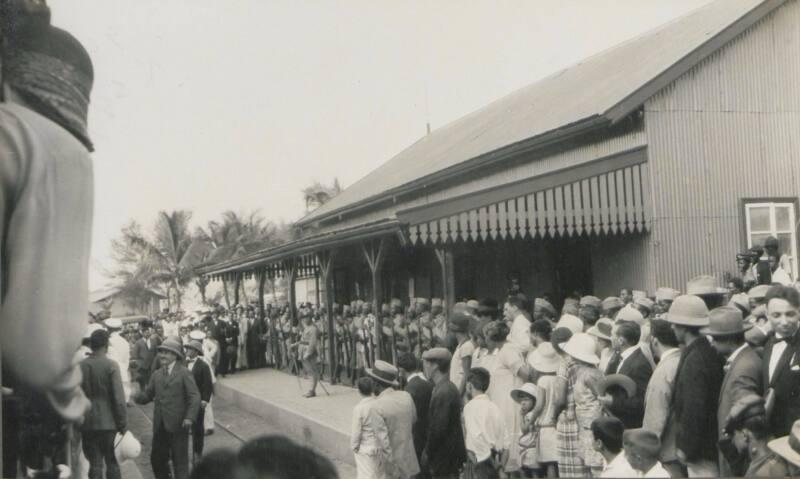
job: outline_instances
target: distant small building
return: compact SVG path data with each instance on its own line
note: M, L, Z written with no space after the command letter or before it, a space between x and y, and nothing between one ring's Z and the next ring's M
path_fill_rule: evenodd
M139 315L155 316L160 310L160 301L168 297L155 289L148 289L147 291L149 298L146 305L142 305L143 301L138 303L124 294L120 288L116 287L108 288L94 291L89 293L89 311L93 314L103 311L109 311L112 317L119 317Z

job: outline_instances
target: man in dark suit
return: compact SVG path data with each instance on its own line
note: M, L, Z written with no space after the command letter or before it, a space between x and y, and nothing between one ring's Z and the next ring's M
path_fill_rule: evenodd
M140 387L140 390L144 390L149 382L152 371L159 366L155 361L157 354L157 349L161 342L159 337L153 333L152 324L148 321L143 321L141 324L142 337L135 343L131 359L134 361L138 369L138 374L137 381Z
M461 395L457 387L450 381L449 372L452 355L446 348L431 348L423 354L423 365L426 376L430 378L434 385L428 412L428 436L422 456L421 469L427 470L432 478L455 479L459 478L459 472L467 459L466 449L461 418Z
M184 347L187 369L192 373L199 392L201 401L198 415L193 425L192 433L193 437L193 447L196 458L201 456L203 452L205 431L204 424L205 409L210 401L213 393L213 382L210 368L206 362L198 357L203 354L202 345L199 340L190 340Z
M726 361L723 369L725 373L720 393L717 415L717 424L720 429L726 424L733 405L743 397L754 394L760 395L763 390L762 371L762 362L760 356L745 342L745 331L751 328L752 324L745 324L741 311L737 307L727 306L712 310L709 317L710 325L700 330L701 334L714 337L712 346ZM747 470L747 457L743 456L731 463L720 450L719 461L721 477L743 476ZM729 442L731 438L725 438L724 443Z
M762 371L765 379L765 395L771 431L774 437L781 437L789 434L793 423L800 418L800 293L792 287L775 285L771 287L766 296L768 316L774 334L765 345Z
M223 376L227 375L229 359L228 357L227 328L227 322L224 317L225 312L215 312L215 318L213 332L212 334L219 344L219 355L218 370L216 371L219 375Z
M623 391L602 397L601 401L610 412L622 421L627 429L633 429L642 427L644 412L644 398L649 380L653 373L653 369L640 347L641 328L636 322L622 321L616 327L613 336L613 342L619 353L613 357L606 371L607 374L621 374L629 377L637 384L636 392L633 397L628 397Z
M104 461L107 479L117 479L121 478L120 469L114 454L114 439L117 432L124 435L127 425L127 414L125 397L118 363L106 357L108 347L109 335L106 330L100 329L93 332L90 337L90 346L92 353L80 363L82 375L82 389L91 403L91 407L85 416L82 428L82 442L83 452L90 464L89 471L89 478L102 478Z
M705 303L700 297L692 295L685 295L677 297L669 309L666 320L671 324L676 337L683 347L676 375L672 406L676 428L676 453L679 461L686 467L689 477L717 477L719 468L717 446L718 435L717 414L720 390L723 377L722 361L705 336L700 333L700 329L709 325L709 313Z
M193 376L177 359L184 359L180 343L168 337L158 348L161 367L153 373L146 389L135 396L134 400L141 405L155 400L153 419L153 434L151 460L155 479L171 479L169 461L172 458L175 475L174 479L187 479L189 470L188 435L198 415L201 401L199 392Z
M398 359L398 366L405 380L405 391L411 395L415 405L418 418L412 429L414 445L418 461L421 460L422 453L425 448L427 438L428 410L433 389L433 384L425 378L424 374L420 370L420 365L418 359L412 353L408 352L402 354ZM429 477L426 471L422 471L418 477L422 479Z

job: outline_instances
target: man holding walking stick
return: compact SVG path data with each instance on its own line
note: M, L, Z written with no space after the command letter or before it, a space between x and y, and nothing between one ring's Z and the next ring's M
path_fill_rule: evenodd
M146 389L135 396L133 400L142 405L155 400L153 420L153 434L151 462L156 479L187 479L189 474L189 435L194 422L198 417L201 399L196 383L191 372L176 360L184 358L180 343L172 338L165 340L158 348L161 367L153 373ZM170 475L169 461L171 457L174 469L174 476Z
M303 329L300 341L292 344L291 348L298 348L298 355L307 373L311 375L312 380L311 389L302 396L309 398L316 396L316 389L319 379L319 373L317 364L318 358L318 352L319 332L313 322L310 313L305 313L302 319L304 328Z

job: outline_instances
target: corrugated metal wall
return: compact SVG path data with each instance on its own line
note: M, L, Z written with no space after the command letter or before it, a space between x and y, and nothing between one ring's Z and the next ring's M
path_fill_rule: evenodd
M746 246L741 243L742 222L739 199L747 197L797 197L800 193L800 1L790 1L648 101L645 107L645 121L653 195L653 225L650 237L653 257L652 272L657 286L670 286L683 290L687 279L699 274L713 274L721 279L726 272L735 273L735 254Z

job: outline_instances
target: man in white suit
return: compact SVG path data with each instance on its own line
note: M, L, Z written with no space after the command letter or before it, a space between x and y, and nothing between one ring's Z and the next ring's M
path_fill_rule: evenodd
M366 372L375 382L374 392L376 399L373 405L374 410L383 418L388 430L392 456L386 465L385 477L393 479L409 479L419 474L420 470L413 442L412 428L417 419L415 406L411 395L407 392L399 390L398 369L392 365L383 361L376 360L373 368L367 368Z
M661 443L659 460L667 471L675 477L680 477L681 467L678 462L675 441L675 426L670 407L672 399L680 356L679 343L669 324L662 320L652 320L651 325L650 345L654 355L660 359L649 381L645 395L645 410L642 428L653 432L658 435Z
M107 357L117 362L120 372L126 404L130 404L131 390L131 382L129 369L130 363L130 345L127 340L119 334L123 326L120 318L110 318L103 321L110 334Z

